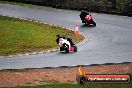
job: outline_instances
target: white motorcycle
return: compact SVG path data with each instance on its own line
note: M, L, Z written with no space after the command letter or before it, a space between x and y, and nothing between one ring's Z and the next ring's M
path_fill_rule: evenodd
M67 52L65 53L73 52L77 52L77 46L74 44L73 43L71 38L66 38L62 37L59 35L58 34L56 41L57 43L60 47L60 52Z

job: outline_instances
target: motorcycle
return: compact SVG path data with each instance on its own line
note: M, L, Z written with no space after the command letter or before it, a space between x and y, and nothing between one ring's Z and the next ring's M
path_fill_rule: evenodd
M83 10L80 14L80 19L81 17L82 23L84 23L86 25L93 25L95 28L96 24L93 20L93 17L91 15L90 16L88 12L84 11Z
M60 47L60 52L67 52L65 53L73 52L77 52L77 46L74 44L73 43L71 39L72 38L65 38L59 35L58 37L57 35L56 41L57 43Z

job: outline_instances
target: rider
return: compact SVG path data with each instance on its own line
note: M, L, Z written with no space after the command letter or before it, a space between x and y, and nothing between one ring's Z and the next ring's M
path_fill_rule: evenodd
M82 10L80 16L81 19L84 24L85 20L84 22L86 16L90 14L86 11L84 10Z
M67 38L67 41L69 41L71 46L74 46L74 43L72 42L72 38Z
M62 38L67 40L68 42L69 40L70 45L73 46L74 46L74 43L72 42L72 38L66 38L66 36L61 37L59 34L55 36L57 37L56 40L57 44L59 44L59 39Z

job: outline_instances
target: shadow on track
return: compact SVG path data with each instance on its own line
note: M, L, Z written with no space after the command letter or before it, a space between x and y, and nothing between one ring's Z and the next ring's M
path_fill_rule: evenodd
M96 26L90 25L82 24L84 25L80 25L80 28L94 28Z

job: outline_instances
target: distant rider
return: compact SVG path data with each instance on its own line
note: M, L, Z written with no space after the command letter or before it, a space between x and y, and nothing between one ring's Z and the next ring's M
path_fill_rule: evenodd
M82 21L83 24L85 21L85 17L90 14L86 11L84 10L82 10L80 16L80 17Z

